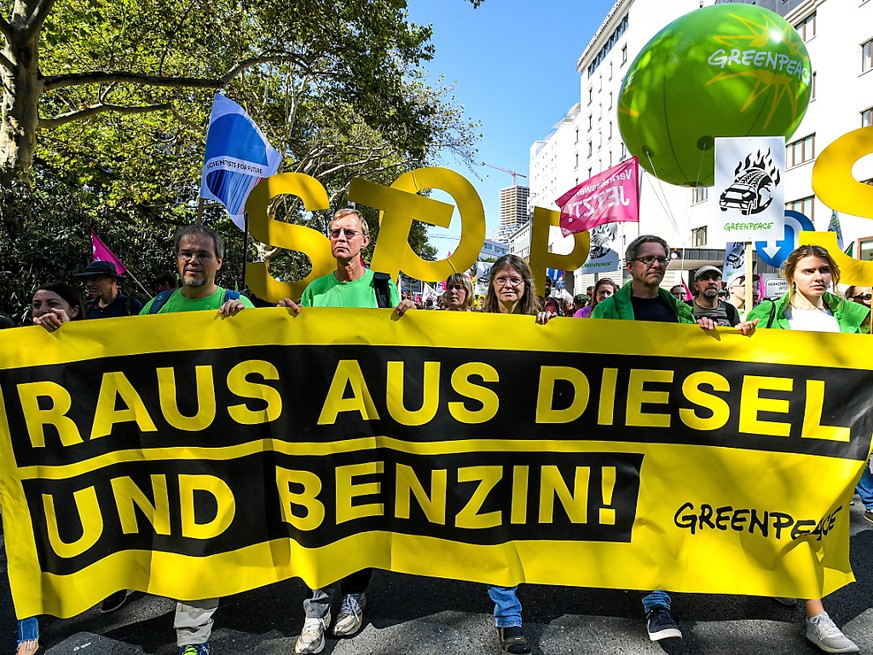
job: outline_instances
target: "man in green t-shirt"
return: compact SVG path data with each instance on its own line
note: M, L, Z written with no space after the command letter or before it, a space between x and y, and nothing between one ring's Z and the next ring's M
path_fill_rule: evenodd
M225 316L234 316L247 307L253 307L249 299L215 285L215 277L222 264L223 243L219 235L207 228L197 224L180 229L175 238L175 247L178 274L182 282L181 288L165 292L151 299L143 308L140 314L186 312L190 311L215 310ZM219 599L214 598L196 601L178 602L174 622L177 638L178 655L209 655L209 642L213 621L212 616L218 607Z
M249 299L234 292L230 292L216 285L215 278L222 265L223 255L223 243L219 235L210 229L199 225L191 225L180 230L175 237L175 247L178 273L182 283L181 288L160 294L145 305L139 314L167 313L208 310L218 310L222 315L231 316L235 315L245 308L253 306ZM158 309L152 309L157 303Z
M380 281L375 274L364 266L360 253L370 242L368 224L357 209L347 208L336 212L328 227L332 254L338 264L334 272L314 280L305 288L299 305L288 298L281 300L278 304L299 313L301 307L330 307L363 308L394 307L396 315L401 316L415 304L409 299L400 299L396 285L389 279L384 280L384 287L379 290ZM331 621L330 609L334 588L330 586L320 589L310 590L304 602L306 619L300 636L295 644L295 654L320 653L325 645L325 632ZM337 636L349 636L361 629L366 601L365 591L372 573L372 569L364 569L346 577L339 584L343 598L341 607L332 631Z

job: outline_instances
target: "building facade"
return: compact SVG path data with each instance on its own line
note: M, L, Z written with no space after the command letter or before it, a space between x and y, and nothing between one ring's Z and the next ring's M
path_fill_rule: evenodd
M813 69L812 95L806 115L795 133L786 139L785 206L808 215L820 231L826 229L832 213L813 193L811 171L817 155L842 134L873 123L873 0L756 0L757 4L782 14L798 31L806 43ZM711 0L617 0L576 63L580 78L580 101L546 138L531 147L530 181L532 204L557 210L554 202L564 191L630 156L618 130L616 110L621 84L627 69L648 41L669 22L688 12L715 3ZM718 257L701 257L705 250L721 250L726 244L712 241L713 224L718 218L718 199L706 187L690 188L671 185L641 171L641 220L639 224L619 224L619 249L621 255L626 244L641 233L659 234L681 253L665 279L665 284L674 284L686 271ZM840 214L845 244L873 233L871 219ZM873 181L873 154L858 160L852 172L859 183ZM553 228L549 248L562 251L560 232ZM594 277L577 274L577 288L589 284ZM698 253L694 258L685 257L685 253Z

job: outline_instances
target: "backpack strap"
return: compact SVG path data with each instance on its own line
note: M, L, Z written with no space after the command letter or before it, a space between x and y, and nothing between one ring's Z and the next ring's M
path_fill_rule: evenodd
M771 328L775 318L776 309L776 305L775 301L771 301L771 307L767 323L765 328Z
M389 283L390 279L390 275L385 273L374 273L374 281L373 285L376 296L377 303L377 307L382 308L391 308Z
M170 289L162 292L155 296L149 309L149 314L158 314L162 308L171 296L177 289Z
M726 314L732 326L738 324L740 321L739 311L735 306L730 303L720 300L719 303L724 306Z

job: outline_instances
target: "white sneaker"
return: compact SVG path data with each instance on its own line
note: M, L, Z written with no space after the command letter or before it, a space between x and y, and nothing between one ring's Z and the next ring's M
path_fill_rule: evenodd
M806 619L806 635L809 640L823 651L830 653L854 653L859 652L859 647L847 637L843 633L834 623L825 611L815 616Z
M359 594L349 594L344 596L340 611L333 629L333 635L340 637L349 636L354 634L361 628L363 620L363 613L367 603L366 594L362 592Z
M329 610L325 617L321 618L306 618L303 627L302 631L295 644L294 652L298 654L313 654L320 653L323 649L325 645L325 633L330 622L331 618Z

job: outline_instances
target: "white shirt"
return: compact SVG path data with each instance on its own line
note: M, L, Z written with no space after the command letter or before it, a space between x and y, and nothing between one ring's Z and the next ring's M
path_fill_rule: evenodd
M788 322L791 330L840 333L839 325L836 319L828 309L824 311L817 309L799 309L788 305L785 311L784 315Z

